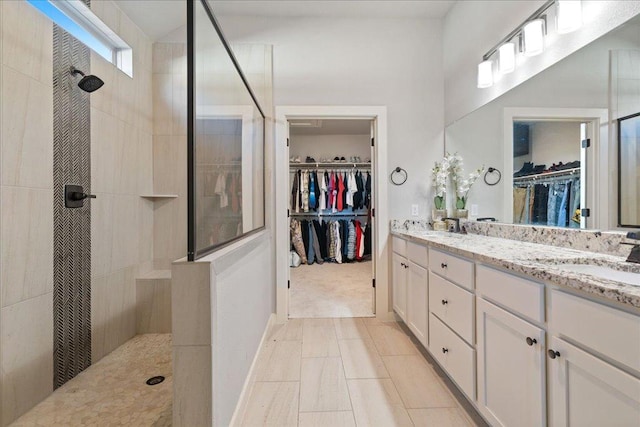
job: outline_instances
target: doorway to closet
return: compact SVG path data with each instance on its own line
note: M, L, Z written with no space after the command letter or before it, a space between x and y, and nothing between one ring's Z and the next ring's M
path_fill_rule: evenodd
M290 247L289 296L289 318L367 317L375 314L375 272L373 211L374 205L374 193L373 142L374 122L370 119L306 118L288 120L289 133L288 146L289 178L288 182L289 206L288 210Z

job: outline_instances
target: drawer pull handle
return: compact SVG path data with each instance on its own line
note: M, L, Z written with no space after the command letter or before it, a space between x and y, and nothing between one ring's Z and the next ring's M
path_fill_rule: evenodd
M534 338L526 337L526 343L530 346L532 346L537 343L537 340Z
M449 266L445 263L441 263L441 268L442 268L444 269L448 267Z
M448 304L448 301L443 299L441 302L442 302L442 305L444 305Z
M449 350L446 348L442 348L442 352L444 353L448 353Z
M560 353L551 349L548 350L548 355L551 359L555 359L556 357L560 357Z

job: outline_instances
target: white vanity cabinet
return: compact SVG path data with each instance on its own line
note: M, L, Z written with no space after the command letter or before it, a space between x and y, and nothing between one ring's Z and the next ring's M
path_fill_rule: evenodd
M406 322L407 296L407 279L408 275L407 271L408 267L408 260L404 257L394 251L392 255L392 290L393 308L394 310L402 320Z
M525 426L579 427L602 426L640 427L640 315L632 309L626 310L597 297L580 296L551 283L543 283L426 244L421 245L393 237L393 308L451 379L492 426L518 427Z
M515 276L480 264L476 270L478 362L478 407L482 414L496 426L546 426L546 412L545 333L544 329L525 319L531 319L538 322L544 322L544 285Z
M547 357L549 385L549 418L551 426L640 426L640 317L606 305L553 289L550 293L549 322L550 338Z
M478 383L478 407L482 414L495 426L546 426L545 383L545 334L544 330L529 323L483 299L478 297L476 306L478 343L477 347L478 367L477 377Z

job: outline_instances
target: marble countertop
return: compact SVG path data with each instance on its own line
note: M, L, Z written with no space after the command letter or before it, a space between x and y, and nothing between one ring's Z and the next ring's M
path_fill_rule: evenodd
M470 234L454 234L449 232L393 230L391 234L419 243L427 244L432 247L445 250L478 261L528 276L536 280L546 281L601 297L640 309L640 283L633 285L580 272L573 272L562 269L562 264L585 264L606 267L623 272L640 273L640 265L625 262L624 258L615 256L564 248L541 244Z

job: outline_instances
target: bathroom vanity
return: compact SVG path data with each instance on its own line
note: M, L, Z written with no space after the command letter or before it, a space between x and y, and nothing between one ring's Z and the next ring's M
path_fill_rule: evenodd
M392 287L393 309L467 398L492 426L640 426L640 266L628 264L620 257L494 237L429 231L414 231L392 227Z

